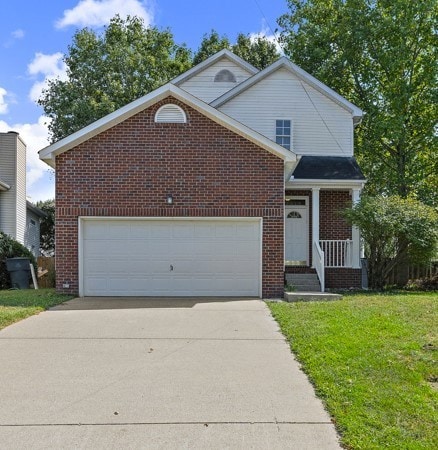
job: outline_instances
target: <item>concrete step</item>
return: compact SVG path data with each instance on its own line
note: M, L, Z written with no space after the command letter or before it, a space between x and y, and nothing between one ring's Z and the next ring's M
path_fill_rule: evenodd
M312 292L288 292L284 294L284 298L287 302L310 301L328 301L341 299L343 295L330 293Z
M318 278L316 274L286 274L286 283L294 287L294 291L300 291L320 292L320 284Z
M317 274L313 273L300 273L296 274L288 273L286 275L286 279L301 280L309 280L318 279L317 276Z

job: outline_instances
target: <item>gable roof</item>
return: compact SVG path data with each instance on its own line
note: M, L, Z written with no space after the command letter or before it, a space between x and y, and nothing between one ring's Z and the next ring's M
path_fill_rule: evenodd
M170 81L173 85L178 85L191 78L223 58L226 58L239 66L253 75L259 72L259 70L250 64L227 49L224 49L211 56L207 59Z
M264 149L286 161L296 161L296 154L291 151L286 149L269 139L239 122L171 83L167 84L134 101L94 122L78 131L39 151L39 157L49 165L55 168L55 157L90 139L100 133L116 125L158 102L163 99L170 96L191 107L222 126L254 143Z
M42 218L47 217L47 214L42 210L35 205L29 201L27 199L26 204L26 208L31 211L38 216Z
M277 61L236 86L221 96L210 103L211 106L218 108L233 98L279 69L284 68L290 71L300 79L351 113L353 117L354 123L359 123L363 115L363 111L336 92L299 67L293 63L286 57L281 57Z

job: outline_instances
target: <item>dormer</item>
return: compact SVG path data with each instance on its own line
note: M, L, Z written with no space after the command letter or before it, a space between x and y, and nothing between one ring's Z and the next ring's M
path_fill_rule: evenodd
M228 50L224 49L173 80L172 83L207 103L211 102L237 86L259 71L254 67Z

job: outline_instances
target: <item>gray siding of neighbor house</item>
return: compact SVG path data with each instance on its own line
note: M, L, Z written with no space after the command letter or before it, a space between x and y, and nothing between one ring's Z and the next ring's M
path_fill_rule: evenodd
M25 234L24 244L34 255L36 257L40 256L40 217L28 208L27 211L26 227Z
M8 133L0 133L0 179L9 185L11 189L0 192L0 230L10 235L19 242L24 243L24 238L26 223L26 146L17 133L10 132Z

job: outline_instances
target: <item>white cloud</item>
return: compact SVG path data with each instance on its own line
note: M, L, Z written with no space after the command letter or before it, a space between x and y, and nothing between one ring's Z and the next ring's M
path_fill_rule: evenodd
M0 114L6 114L8 111L8 105L5 98L7 94L7 92L4 88L0 87Z
M127 15L142 17L146 25L152 24L152 9L145 1L137 0L80 0L78 4L72 9L65 10L62 18L55 23L56 28L63 28L68 26L87 27L100 27L109 23L110 19L118 14L124 19Z
M4 121L0 121L0 132L15 131L19 133L21 137L27 145L27 165L26 172L28 194L34 202L45 198L40 198L42 193L45 195L53 192L53 181L50 183L49 167L39 159L38 152L41 149L49 145L48 132L47 124L50 119L41 115L36 123L27 123L10 125ZM35 188L37 184L41 186L42 183L45 186L40 194ZM53 198L53 196L46 198Z
M44 88L46 88L49 80L58 78L62 80L67 80L66 66L63 60L63 54L59 52L51 54L36 53L34 58L28 66L28 73L36 78L41 75L45 76L42 80L40 79L34 82L29 94L30 99L35 102L39 99Z
M24 30L20 29L17 29L11 33L11 36L15 39L20 39L24 38L25 34Z
M263 20L261 31L260 31L256 33L251 33L249 38L253 41L258 38L260 37L264 38L275 45L277 50L280 54L283 54L283 50L281 46L278 41L277 37L273 34L271 30L264 20Z

